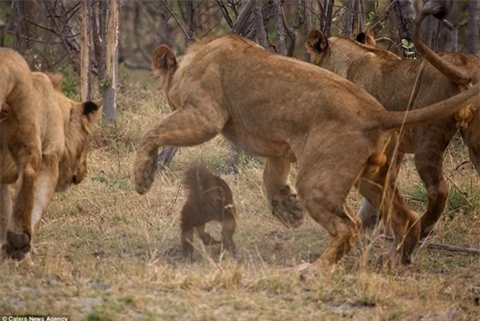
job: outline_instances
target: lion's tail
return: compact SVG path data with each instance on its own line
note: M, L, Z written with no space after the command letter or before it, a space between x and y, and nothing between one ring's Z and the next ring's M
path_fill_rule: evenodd
M385 111L381 117L380 122L380 126L385 129L397 129L403 127L414 127L433 122L447 117L452 115L471 104L474 104L477 109L478 101L480 97L480 83L469 89L449 98L449 99L430 105L426 107L409 111L399 112Z
M431 15L435 16L436 18L443 19L447 12L447 10L444 3L440 1L429 1L425 6L416 22L415 22L413 30L413 41L418 52L440 72L451 81L457 84L467 84L471 82L473 78L469 71L458 67L446 61L430 48L421 41L420 36L420 28L424 19Z

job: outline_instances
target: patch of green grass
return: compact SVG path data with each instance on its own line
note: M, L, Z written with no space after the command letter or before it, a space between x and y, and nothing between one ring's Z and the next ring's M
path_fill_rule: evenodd
M447 206L445 211L450 213L457 212L461 212L467 215L471 215L480 209L480 190L468 188L464 190L461 190L457 187L450 187L447 200ZM428 197L426 189L421 185L414 185L403 190L409 205L418 210L423 210L425 209Z
M457 188L449 188L449 196L447 202L447 210L450 212L461 212L466 215L471 216L480 209L480 190L473 189L468 192L462 191Z
M62 90L65 95L70 98L74 100L79 100L80 94L80 84L78 75L74 72L70 65L68 65L65 67L60 71L63 76L62 86Z

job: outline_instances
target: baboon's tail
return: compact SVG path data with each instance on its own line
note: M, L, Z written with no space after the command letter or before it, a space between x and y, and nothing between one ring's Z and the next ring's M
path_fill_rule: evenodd
M208 182L214 182L214 176L207 168L204 164L198 163L190 166L185 172L183 180L183 184L187 190L201 197L205 190L209 188L208 186Z
M385 129L394 129L404 127L414 127L433 122L447 117L452 115L471 104L475 104L473 108L478 108L477 106L480 96L480 83L448 99L423 108L417 109L411 111L399 112L385 111L382 115L380 121L380 126Z

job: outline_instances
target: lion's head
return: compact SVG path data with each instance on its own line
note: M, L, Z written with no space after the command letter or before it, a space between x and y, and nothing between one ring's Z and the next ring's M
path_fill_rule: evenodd
M55 97L59 107L62 111L64 119L65 147L65 151L59 165L59 177L55 191L63 191L72 184L79 184L85 177L87 173L87 154L93 129L100 119L102 114L101 109L102 103L102 99L84 102L77 102L70 99L63 94L61 90L62 76L57 74L48 75L55 89Z
M331 71L347 79L352 80L348 77L352 69L357 65L363 66L366 63L362 60L374 59L378 57L382 59L395 62L402 59L390 51L364 44L349 38L343 37L331 37L327 38L324 33L317 29L313 29L308 34L305 41L305 47L310 55L311 63ZM372 39L364 39L365 41L374 42L373 36L370 34L364 36ZM368 78L368 74L363 75Z

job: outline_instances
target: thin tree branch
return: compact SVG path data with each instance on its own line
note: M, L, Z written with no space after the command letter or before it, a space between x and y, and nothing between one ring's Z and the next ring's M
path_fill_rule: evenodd
M233 22L224 3L223 4L223 0L217 0L216 2L220 8L222 15L225 19L227 23L230 27L231 28L233 28Z
M170 13L172 17L173 17L177 24L181 29L187 38L188 42L191 42L196 39L190 37L175 15L173 11L170 7L165 1L166 0L160 0L166 8Z

